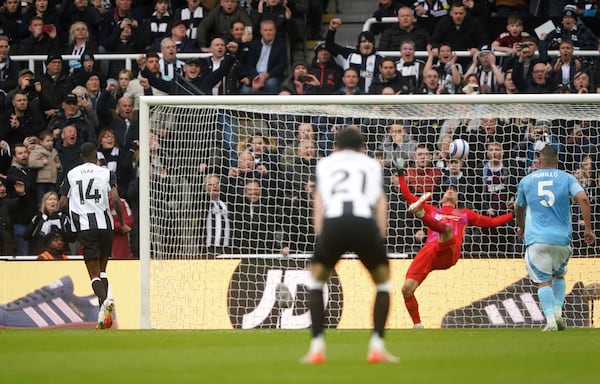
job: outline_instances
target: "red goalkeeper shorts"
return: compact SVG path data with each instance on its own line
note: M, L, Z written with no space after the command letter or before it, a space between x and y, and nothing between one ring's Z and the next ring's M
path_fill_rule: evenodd
M417 254L407 270L406 278L414 279L420 283L424 280L431 271L447 269L453 266L458 261L459 255L459 250L453 237L449 240L444 242L434 242L426 244Z

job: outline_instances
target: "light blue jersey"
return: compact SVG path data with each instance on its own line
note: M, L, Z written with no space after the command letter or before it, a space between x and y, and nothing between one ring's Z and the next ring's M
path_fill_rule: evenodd
M541 243L570 246L572 237L571 209L570 206L571 198L583 189L574 176L561 170L553 169L539 169L523 178L519 183L516 204L526 208L525 228L524 235L525 245L536 243Z

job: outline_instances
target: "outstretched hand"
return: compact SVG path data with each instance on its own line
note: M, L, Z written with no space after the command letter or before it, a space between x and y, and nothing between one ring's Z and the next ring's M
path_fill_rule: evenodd
M393 165L396 170L397 170L399 175L404 175L406 174L405 165L405 160L402 158L398 157L394 157L393 160Z

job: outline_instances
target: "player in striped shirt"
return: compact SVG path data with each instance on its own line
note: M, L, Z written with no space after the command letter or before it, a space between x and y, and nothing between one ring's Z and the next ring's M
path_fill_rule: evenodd
M453 185L448 185L441 199L439 207L426 203L431 197L431 193L425 193L419 198L412 194L406 181L404 173L403 161L396 160L396 166L399 172L399 181L402 194L408 206L408 211L421 219L428 229L426 244L421 248L408 268L402 290L406 307L413 322L415 328L423 328L418 307L418 302L414 293L431 271L448 269L457 263L460 257L461 248L465 231L468 225L472 225L485 228L499 226L507 223L513 219L512 212L495 217L480 215L467 208L457 208L458 198L458 189Z
M112 298L108 298L108 280L106 272L106 266L111 255L113 238L113 223L109 205L109 198L113 202L115 210L123 232L127 233L130 229L124 222L123 213L117 188L116 175L108 169L97 165L97 148L95 144L87 142L80 147L81 157L84 163L70 170L63 182L60 189L60 206L64 209L68 206L71 223L72 231L76 233L83 250L83 255L94 292L98 298L100 310L98 316L97 329L111 328L114 305Z
M311 279L308 284L310 294L311 330L312 338L309 352L301 361L305 363L323 363L325 359L324 318L325 318L323 290L335 265L345 252L354 252L368 271L377 288L373 310L373 319L374 327L369 344L368 363L397 362L397 358L388 353L384 344L384 330L389 310L391 281L389 263L383 240L387 234L387 198L383 190L383 171L378 161L364 154L365 144L361 133L356 129L348 127L336 134L334 153L318 162L316 173L316 190L314 194L313 219L317 239L313 258L310 265Z

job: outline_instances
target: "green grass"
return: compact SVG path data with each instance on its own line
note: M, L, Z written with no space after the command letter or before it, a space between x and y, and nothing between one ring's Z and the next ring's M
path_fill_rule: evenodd
M369 384L392 383L598 383L600 375L597 367L600 354L600 329L569 329L565 332L543 333L536 329L470 330L389 330L386 336L388 349L402 359L398 365L384 364L373 366L366 363L366 349L369 331L327 330L327 363L320 366L299 365L298 360L307 350L309 338L308 330L292 331L271 330L227 331L28 330L0 330L0 383L141 383L275 383L279 384L296 383L365 383Z

